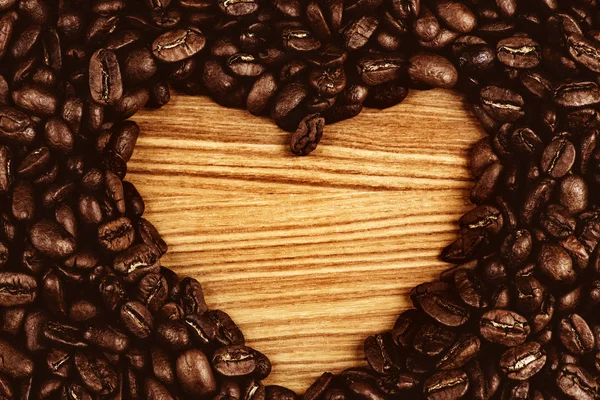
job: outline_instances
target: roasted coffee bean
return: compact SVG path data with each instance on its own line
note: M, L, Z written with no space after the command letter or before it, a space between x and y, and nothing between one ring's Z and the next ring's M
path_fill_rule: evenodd
M427 400L457 399L462 397L467 393L469 386L469 381L465 372L461 370L452 370L450 371L444 371L433 374L423 382L423 394Z
M310 114L303 119L291 139L290 144L292 153L305 156L315 150L323 135L323 128L325 124L324 118L323 118L318 114Z
M525 115L523 98L517 93L508 89L495 86L487 86L480 91L480 99L483 109L499 122L513 122L521 118Z
M182 305L186 314L202 313L208 310L208 308L205 302L202 288L200 283L196 279L188 277L181 281L180 286L181 297Z
M410 58L408 70L408 75L413 81L430 87L451 88L455 86L458 80L458 74L453 64L445 58L435 54L425 53L420 53Z
M84 348L89 345L83 341L81 330L78 327L53 321L48 321L43 324L43 335L48 341L61 347L76 348Z
M160 381L166 385L170 386L175 383L175 372L170 355L167 351L160 347L153 347L151 350L152 370L156 378Z
M176 364L176 368L178 380L182 386L182 390L188 395L193 396L202 396L214 392L217 387L216 380L211 369L210 363L204 353L196 349L192 349L184 352L177 358Z
M2 105L0 108L0 138L1 138L10 142L21 144L31 144L36 137L36 133L32 121L29 116L13 108Z
M552 244L543 244L538 255L538 267L543 274L548 278L558 282L573 283L576 279L576 271L574 270L572 260L568 253L560 246Z
M591 351L594 348L595 342L594 336L590 328L585 320L577 314L573 314L568 317L561 320L558 331L559 337L561 342L571 353L581 355Z
M135 282L142 278L146 274L160 271L160 266L158 263L158 256L152 250L152 248L144 244L137 244L117 254L113 261L113 267L116 272L120 274L126 282Z
M440 289L440 285L424 284L418 286L411 291L411 298L416 305L432 318L444 325L455 327L466 323L470 315L469 311L458 303L443 286Z
M420 40L427 42L434 40L439 34L441 29L439 21L429 8L423 7L415 20L413 24L413 30L414 32Z
M368 362L372 369L381 374L386 374L394 370L400 370L400 360L397 354L392 338L391 334L387 333L368 337L365 341L364 346L364 351Z
M527 69L536 67L540 63L542 58L540 46L536 41L527 37L514 36L499 41L496 48L498 60L505 65L510 67L522 69Z
M363 16L348 23L341 33L342 37L342 41L344 48L350 51L358 50L365 46L378 27L379 21L373 16Z
M137 234L145 244L152 248L155 253L160 256L164 255L167 251L168 247L166 243L161 236L157 230L150 222L143 218L141 218L137 224Z
M600 90L595 82L582 82L576 81L574 82L566 82L561 84L556 87L553 95L554 103L559 106L565 108L579 108L597 105L600 101Z
M554 178L560 178L567 174L571 169L575 162L576 152L575 146L568 140L561 138L560 139L556 139L549 143L543 152L541 160L541 167L543 172Z
M559 369L556 379L557 386L562 393L572 398L575 398L589 400L594 399L598 390L598 384L589 372L574 364L565 364Z
M479 323L481 336L492 343L499 344L509 347L515 346L525 342L531 331L528 321L522 316L513 311L500 309L493 309L483 314Z
M222 347L215 352L212 358L211 365L215 371L224 376L234 377L241 376L248 376L255 372L258 366L258 353L254 350L248 347L241 345L233 345Z
M70 308L68 314L69 319L75 322L83 322L88 321L93 319L97 316L98 312L97 306L93 303L85 300L74 301Z
M141 303L133 301L129 301L122 305L119 313L121 322L125 329L126 329L135 336L141 339L147 339L152 333L154 322L152 315L148 309Z
M102 395L108 395L114 392L117 388L119 378L116 372L108 362L107 360L101 357L90 355L80 352L76 352L74 358L74 364L83 384L87 387L90 392Z
M165 386L158 381L150 377L146 379L144 385L144 394L148 400L175 400L175 398L168 390Z
M546 361L546 356L542 347L539 343L531 341L509 349L504 352L500 359L500 367L509 379L522 381L530 378L537 374L543 367Z
M204 48L206 41L205 37L201 31L195 28L188 28L186 29L179 29L164 33L155 40L152 45L152 51L155 57L161 61L171 63L181 61L190 58L199 52Z
M100 49L94 53L90 60L89 69L89 84L90 90L93 100L102 105L114 105L120 100L123 95L123 89L122 78L118 60L114 52L104 49Z
M120 354L127 351L130 343L128 336L122 332L111 326L97 326L89 328L83 332L83 337L86 341L103 350L112 353Z

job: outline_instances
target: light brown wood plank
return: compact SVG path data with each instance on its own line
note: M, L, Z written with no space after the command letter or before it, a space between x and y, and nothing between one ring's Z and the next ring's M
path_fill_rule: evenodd
M249 344L267 354L275 366L266 383L285 385L301 393L323 370L337 371L362 363L362 342L367 335L390 328L399 312L411 306L407 294L414 285L432 278L447 266L437 260L440 249L452 240L456 231L456 219L469 208L468 191L472 183L466 167L466 151L482 135L473 118L464 109L461 99L447 91L413 92L403 104L385 111L366 110L357 118L327 127L322 144L307 158L292 157L287 150L287 135L266 119L252 117L246 111L225 109L204 98L177 96L162 110L142 113L135 117L143 130L130 165L129 178L146 198L147 218L157 226L171 248L162 263L180 273L197 277L203 284L209 306L227 311L244 331Z

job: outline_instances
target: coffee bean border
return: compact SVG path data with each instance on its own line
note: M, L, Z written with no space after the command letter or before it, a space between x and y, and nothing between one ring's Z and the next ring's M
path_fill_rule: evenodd
M267 356L246 346L242 332L225 312L207 308L199 281L181 277L159 263L168 247L154 226L143 218L144 201L133 185L124 180L140 128L130 118L143 107L161 107L170 100L170 87L191 95L207 94L224 106L246 108L254 115L270 115L280 128L291 131L290 148L295 155L307 155L317 147L326 125L359 115L363 107L385 108L401 103L410 89L455 88L461 91L489 136L473 145L469 165L476 182L469 197L476 206L461 218L458 239L442 251L441 258L457 265L441 274L439 280L415 286L410 296L415 308L401 314L392 330L368 337L363 348L370 368L351 368L339 374L324 373L304 394L304 400L387 399L600 399L600 246L600 215L597 192L600 181L599 113L600 97L600 2L587 0L0 0L0 399L138 399L295 400L297 395L285 387L261 384L272 368Z

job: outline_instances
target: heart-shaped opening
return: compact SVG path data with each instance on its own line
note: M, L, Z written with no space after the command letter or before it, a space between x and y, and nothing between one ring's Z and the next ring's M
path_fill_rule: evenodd
M210 307L227 311L246 334L249 345L268 355L274 368L266 383L283 385L301 394L323 370L338 372L350 367L364 364L363 338L391 327L400 312L412 306L408 294L415 285L434 279L447 264L438 261L439 250L456 237L456 220L470 208L467 195L473 183L466 167L467 151L481 135L480 127L457 94L447 91L413 91L401 105L383 111L366 109L356 118L329 127L321 145L311 157L299 158L289 154L286 134L265 119L249 119L245 110L227 110L228 118L219 118L222 108L207 98L177 96L163 109L135 115L142 132L127 175L145 198L147 218L153 222L170 246L162 261L180 274L201 280Z

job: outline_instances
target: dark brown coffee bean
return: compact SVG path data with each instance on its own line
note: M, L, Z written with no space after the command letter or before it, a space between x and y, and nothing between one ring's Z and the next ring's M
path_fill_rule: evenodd
M25 114L13 108L6 106L0 106L0 138L7 140L10 142L27 145L32 143L35 140L36 136L32 120ZM18 170L22 170L21 166Z
M400 361L393 342L391 334L386 333L373 336L369 336L364 343L364 348L365 356L372 369L381 374L386 374L400 369Z
M572 82L566 82L556 86L553 97L556 105L565 108L579 108L597 105L600 103L600 89L595 82L583 82L576 81Z
M521 118L525 115L523 98L517 93L508 89L495 86L487 86L480 91L480 99L483 109L499 122L513 122Z
M415 20L413 24L413 30L417 37L421 40L427 42L432 41L440 34L441 29L439 21L429 8L425 7L422 7L419 14Z
M48 354L46 358L46 365L51 374L64 378L67 378L70 374L73 356L71 353L61 349L52 349Z
M258 78L253 85L248 95L246 106L251 113L255 115L260 115L266 110L270 102L277 92L278 86L276 79L271 73L267 72Z
M599 53L600 49L600 45L596 41L585 38L580 30L578 31L573 31L566 39L567 48L569 53L574 60L587 68L595 72L600 72L600 57Z
M481 343L479 339L475 336L466 334L460 337L436 363L436 368L439 370L453 370L462 367L471 360L478 355Z
M576 223L575 219L571 217L567 209L553 204L548 206L547 210L543 212L540 219L540 223L547 233L556 238L565 238L573 234L576 227Z
M480 320L480 335L491 343L500 344L508 347L512 347L524 343L530 333L530 327L528 321L522 316L510 310L494 309L483 314Z
M154 253L150 247L144 244L139 244L132 246L118 254L113 261L113 267L116 272L120 274L126 282L135 282L142 278L146 274L160 271L160 266L158 263L158 256Z
M97 232L98 240L101 246L105 249L114 252L119 252L127 249L133 244L135 237L135 231L132 223L126 216L118 219L108 222L99 226Z
M557 282L572 283L576 280L576 272L573 268L572 260L568 253L561 247L553 244L544 244L541 248L538 257L538 267L545 276Z
M120 354L125 352L128 350L130 342L128 336L122 332L111 326L95 326L87 328L83 333L83 338L90 343L104 351L107 351L111 353Z
M526 343L509 349L504 352L500 358L500 367L509 379L524 381L530 378L538 373L543 367L546 361L546 357L545 352L540 344L536 342L526 342Z
M423 393L426 399L430 400L459 399L467 393L469 386L469 381L465 372L461 370L452 370L450 371L444 371L433 374L423 382Z
M573 314L565 318L560 321L558 332L561 342L566 349L574 354L581 355L589 352L594 348L595 342L594 336L587 322L578 314Z
M107 395L113 393L117 388L119 378L116 372L105 358L90 355L80 352L76 352L74 358L74 364L83 384L87 387L90 392L97 393L101 395Z
M34 363L29 357L14 347L9 343L3 340L0 340L0 357L2 361L0 364L0 372L5 375L17 379L29 377L34 373Z
M556 379L557 386L562 393L572 398L587 400L591 400L595 398L598 390L598 384L596 380L589 372L574 364L565 364L559 369Z
M93 100L99 104L113 106L120 100L123 95L123 90L121 73L117 57L111 50L99 49L93 55L90 60L89 69L89 84L90 90Z
M304 156L309 154L315 150L323 135L323 128L325 124L324 118L323 118L318 114L310 114L303 119L290 140L290 147L293 154Z
M148 400L175 400L175 398L162 383L152 378L146 378L144 385L144 394Z
M15 219L19 221L29 221L33 219L35 215L35 196L34 187L28 181L18 181L14 184L12 196L12 214Z
M74 301L70 308L68 314L69 319L75 322L83 322L88 321L94 319L98 315L98 311L97 307L94 303L84 300Z
M469 311L458 303L450 294L446 289L444 285L432 284L423 284L418 286L411 291L411 298L413 303L434 319L444 325L454 327L462 325L467 322L470 315Z
M43 335L45 339L60 347L77 348L85 348L89 345L83 340L81 331L78 327L53 321L48 321L43 324Z
M159 381L168 386L172 386L175 382L175 372L171 358L170 354L162 348L158 347L154 347L151 349L152 369L154 375Z
M74 238L59 225L57 223L50 220L42 220L32 225L30 232L30 240L34 247L41 253L49 257L56 258L63 258L72 254L76 249L76 243Z
M499 41L496 48L498 60L505 65L510 67L522 69L527 69L536 67L541 61L542 58L540 46L535 40L525 37L514 36Z
M406 67L406 61L400 55L388 54L390 55L374 54L360 58L357 64L357 71L362 81L368 85L375 86L398 79L403 73Z
M363 16L358 19L352 21L345 26L341 34L342 36L342 41L344 48L350 51L358 50L365 46L370 38L375 32L378 26L379 22L374 16Z
M176 365L176 371L179 383L182 385L182 389L187 395L194 396L202 396L214 392L218 387L209 362L204 353L196 349L191 349L184 352L177 358Z
M155 253L160 256L164 255L167 251L168 247L166 243L161 236L155 227L150 222L143 218L141 218L137 224L137 234L145 244L152 248Z
M185 29L177 29L173 31L167 32L158 37L152 44L152 51L154 55L158 60L171 63L181 61L190 58L199 52L204 48L206 41L205 37L201 31L195 28L189 28Z
M560 138L562 139L556 139L549 143L542 155L541 163L542 171L554 178L561 178L569 172L574 164L576 155L576 150L574 145L570 141Z
M215 371L224 376L233 377L244 376L248 376L255 372L257 368L257 352L251 348L241 345L233 345L231 346L226 346L219 349L213 355L211 363Z
M427 53L420 53L410 58L408 69L408 73L411 79L415 82L432 87L451 88L455 86L458 80L458 74L454 66L450 61L443 57L435 54Z
M152 315L148 309L141 303L133 301L129 301L122 306L120 310L120 318L121 322L126 329L135 336L141 339L146 339L151 335L154 323Z

